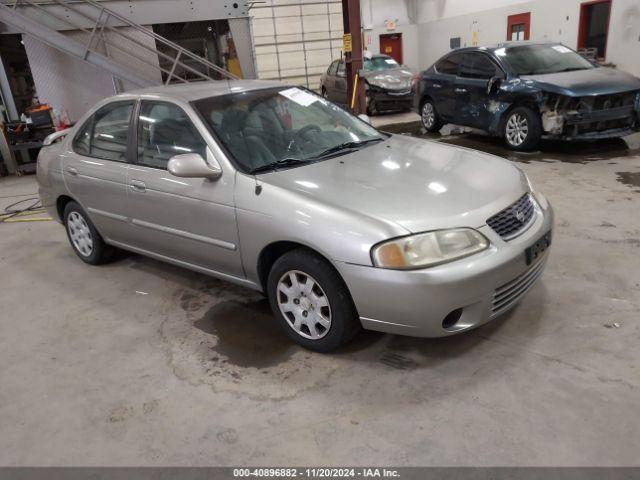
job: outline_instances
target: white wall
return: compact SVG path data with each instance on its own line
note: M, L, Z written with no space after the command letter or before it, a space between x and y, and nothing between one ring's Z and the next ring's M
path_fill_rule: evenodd
M416 70L420 67L419 54L419 48L418 25L412 17L411 8L412 0L361 0L361 19L364 30L364 45L367 50L373 53L380 53L380 43L379 38L381 34L402 33L403 64ZM386 27L386 21L396 21L396 28L390 31Z
M418 3L418 34L419 68L426 68L449 50L449 38L461 36L463 46L472 45L475 33L478 44L484 45L506 41L507 21L508 15L531 12L531 40L559 41L573 48L577 46L580 6L583 0L486 0L481 2L470 0L424 0ZM640 0L613 0L606 57L606 61L614 64L619 68L640 76ZM400 8L404 2L400 0L390 1Z

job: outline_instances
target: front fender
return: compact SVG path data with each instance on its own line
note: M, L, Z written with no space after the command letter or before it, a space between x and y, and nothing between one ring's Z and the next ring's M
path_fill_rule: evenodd
M397 225L368 217L352 211L345 207L339 208L308 197L301 193L281 188L247 175L237 174L235 198L240 248L244 271L249 280L259 283L258 263L260 254L268 245L282 241L298 243L313 249L332 262L338 261L362 265L372 265L370 251L372 246L389 238L409 234L407 230Z

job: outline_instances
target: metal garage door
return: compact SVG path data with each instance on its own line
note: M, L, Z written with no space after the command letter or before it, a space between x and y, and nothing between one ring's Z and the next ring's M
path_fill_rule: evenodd
M340 58L343 32L341 0L320 1L316 0L268 0L263 3L254 3L251 9L253 35L258 78L283 80L288 83L304 85L311 89L318 90L320 75L326 70L332 59Z

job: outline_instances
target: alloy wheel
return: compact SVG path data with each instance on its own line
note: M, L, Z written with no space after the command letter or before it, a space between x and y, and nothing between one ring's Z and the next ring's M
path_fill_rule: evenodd
M433 105L429 102L424 104L422 111L422 119L424 126L428 129L432 128L435 122L435 113Z
M301 336L308 339L317 340L324 337L328 333L331 326L331 310L328 297L317 281L309 275L299 270L291 270L282 275L277 285L277 303L282 314L291 328Z
M88 225L85 219L77 211L72 211L67 218L67 228L72 242L78 252L85 257L89 257L93 251L93 239Z
M528 122L526 117L519 113L515 113L509 117L505 129L505 135L508 142L514 146L520 146L527 138L529 130Z

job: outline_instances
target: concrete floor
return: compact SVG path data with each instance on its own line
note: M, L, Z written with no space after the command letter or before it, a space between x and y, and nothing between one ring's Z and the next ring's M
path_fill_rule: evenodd
M587 145L544 144L540 152L519 155L505 152L498 142L472 133L431 138L491 151L517 162L553 203L558 217L548 271L514 312L475 331L442 340L416 339L370 333L361 335L351 347L329 356L311 353L290 344L272 320L266 301L253 292L139 256L128 256L109 266L89 267L78 260L69 246L62 227L55 222L0 224L0 465L9 465L487 465L640 465L640 326L640 139ZM36 189L34 177L0 179L0 207ZM421 134L415 123L390 128Z

